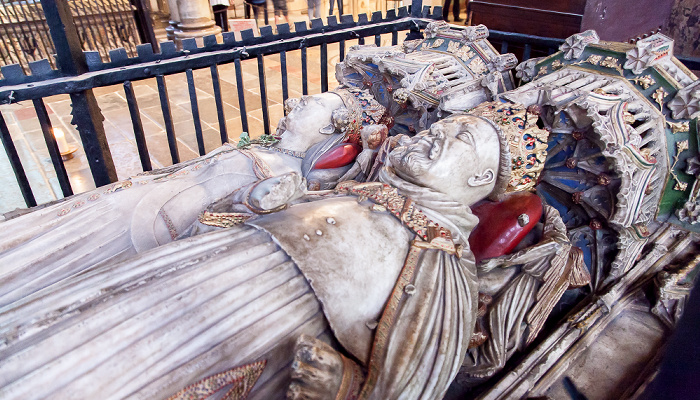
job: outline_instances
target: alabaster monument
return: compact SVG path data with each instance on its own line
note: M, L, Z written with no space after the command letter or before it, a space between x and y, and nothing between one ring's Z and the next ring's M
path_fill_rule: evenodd
M459 370L470 339L477 306L478 285L474 261L467 239L477 221L468 207L496 190L505 191L512 166L501 155L509 152L502 130L488 118L466 115L444 119L413 138L400 140L376 183L342 184L328 195L296 200L296 204L231 228L164 245L121 263L92 269L13 303L3 315L3 326L13 325L13 335L5 340L5 356L0 364L3 398L23 398L39 389L56 398L103 396L149 398L172 395L178 383L235 366L252 370L255 362L266 361L262 374L245 373L258 379L249 398L265 398L289 390L291 397L304 398L304 392L323 391L322 398L360 393L365 398L441 397ZM300 335L333 338L338 371L309 357L307 366L296 363L296 376L289 367L294 343ZM337 375L329 378L336 386L311 385L302 369ZM271 178L278 185L297 185L296 179ZM269 195L295 191L272 187ZM93 386L95 379L110 384ZM270 204L275 210L287 204ZM351 385L340 385L350 378ZM360 367L369 371L365 377Z
M516 65L513 55L499 55L488 42L486 27L454 27L438 21L427 26L424 39L389 47L355 46L335 71L342 86L332 92L290 100L275 135L248 135L203 157L73 197L1 223L7 234L0 242L0 399L45 398L244 399L458 399L565 398L572 386L591 399L637 398L653 377L663 355L660 350L682 315L699 263L698 192L697 78L673 57L673 42L660 33L631 44L601 42L593 30L572 36L551 56L526 61L515 68L523 84L516 88L509 69Z

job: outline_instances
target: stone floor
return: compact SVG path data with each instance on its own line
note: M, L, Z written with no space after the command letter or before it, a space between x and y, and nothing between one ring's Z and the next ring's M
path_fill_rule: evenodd
M7 123L38 204L63 197L44 140L32 103L28 101L0 107L0 111ZM142 172L135 142L133 131L122 84L93 89L105 119L104 126L119 180ZM160 168L171 164L155 78L133 83L141 115L153 168ZM74 158L65 162L73 191L79 193L94 188L90 170L75 127L71 123L71 107L68 94L44 98L53 126L63 129L69 144L79 146ZM193 120L185 73L166 76L180 157L182 161L198 156ZM220 145L219 127L209 68L194 71L195 82L206 150L210 151ZM263 120L256 60L242 61L243 83L250 134L255 137L263 132ZM227 130L231 140L237 139L242 131L234 64L219 65L219 69ZM264 57L270 124L272 130L283 115L281 75L281 68L278 54ZM4 151L0 151L0 213L26 206ZM289 97L301 97L302 87L300 50L287 53ZM320 48L310 48L307 52L308 62L309 94L320 93ZM329 88L337 86L334 73L339 54L338 45L330 45L328 50ZM383 35L383 45L390 45L391 35ZM347 41L347 48L356 43Z

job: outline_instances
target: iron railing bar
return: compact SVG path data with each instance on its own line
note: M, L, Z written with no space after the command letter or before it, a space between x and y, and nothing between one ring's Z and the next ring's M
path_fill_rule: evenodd
M245 103L245 93L243 85L242 70L240 61L240 57L234 60L236 83L238 93L239 107L241 119L241 124L243 132L249 133L249 128L246 110Z
M21 64L26 70L27 66L22 63L20 56L17 52L14 41L9 40L9 45L6 40L2 40L3 47L7 49L7 56L9 60L8 62L5 58L5 55L3 54L4 65L8 65L12 64L17 63ZM15 32L14 25L11 18L12 18L11 14L7 8L4 8L4 15L7 16L9 23L4 25L3 26L4 37L12 37L12 33L9 31L11 27L13 32ZM12 56L12 49L13 49L16 56L17 60L15 61ZM11 25L8 29L7 25Z
M18 183L21 192L27 206L28 207L33 207L37 205L30 185L10 133L3 116L0 112L0 140L4 148Z
M19 26L22 32L23 37L27 40L27 34L36 41L35 35L31 33L31 29L29 26L29 19L26 13L26 11L22 4L18 4L19 8L24 16L25 23ZM15 8L15 3L10 3L15 11L14 11L17 16L18 14ZM37 60L36 56L32 56L33 61ZM24 27L28 28L26 34L25 32ZM39 49L37 48L35 52ZM41 37L41 34L38 35ZM38 41L37 46L38 48Z
M2 57L3 66L4 65L8 65L14 63L12 62L8 62L8 60L5 56L6 52L9 58L9 47L7 47L6 42L6 41L2 40L4 41L0 41L0 57ZM2 36L10 36L6 28L4 26L0 32L0 34L5 34ZM3 50L7 50L8 51L3 51Z
M676 56L674 55L684 66L690 70L700 70L700 57L695 57L679 56L681 55Z
M360 36L358 39L358 43L359 45L363 45L365 44L365 40L364 36Z
M112 48L108 41L107 32L109 28L109 23L98 9L96 13L93 8L92 2L89 2L89 8L85 8L86 20L91 21L87 18L87 14L90 14L92 21L90 28L95 44L94 50L98 52L103 60L109 60L109 52ZM101 23L105 30L105 35L100 34L99 24ZM81 3L85 6L85 0Z
M101 57L104 59L108 59L109 55L109 50L114 48L109 42L109 36L108 29L110 25L109 22L109 18L104 15L100 12L95 12L93 8L92 2L87 2L87 5L89 8L89 12L93 15L98 15L103 27L105 28L105 35L99 35L98 39L101 44L102 50ZM97 17L95 17L95 21L97 21ZM86 2L83 2L84 6ZM96 50L99 52L99 48Z
M163 75L157 75L156 78L161 108L164 120L165 129L172 161L173 165L180 162L179 152L177 144L177 141L174 129L172 115L166 83Z
M529 59L530 59L531 50L532 46L529 44L525 44L523 54L523 60L521 61L525 61Z
M266 135L270 135L270 123L268 103L265 72L264 65L264 57L261 53L257 56L258 66L259 80L261 103L263 118L263 122L264 132Z
M494 30L489 30L489 35L488 39L498 41L507 41L510 43L514 43L535 45L537 47L551 47L558 48L564 41L564 39L552 38L530 35L509 32Z
M53 128L45 105L42 98L33 100L34 107L36 112L52 163L54 167L60 187L65 198L73 194L68 175L66 170L55 138L53 134Z
M16 57L19 64L23 64L22 61L22 55L23 53L21 47L18 49L16 45L16 41L10 40L10 41L12 45L15 50ZM15 26L19 24L10 24L11 27L15 37L19 39L19 35ZM8 18L11 21L12 16L8 13ZM28 65L23 65L26 71L28 67ZM19 21L19 17L15 14L15 18Z
M320 56L321 78L321 92L324 93L328 91L328 65L327 44L323 43L320 49Z
M113 36L115 33L114 29L117 29L116 33L116 37L114 37L114 43L110 43L110 48L121 47L131 50L131 49L127 44L121 43L121 40L118 43L116 38L121 39L119 35L118 30L118 26L119 22L118 18L120 17L119 7L116 3L114 6L110 0L104 0L103 4L109 4L109 10L106 16L107 20L110 21L110 25L107 25L111 28L110 30ZM117 10L115 13L115 5ZM120 42L123 46L119 46ZM108 39L109 41L109 35L107 35Z
M502 54L504 54L508 52L508 48L509 44L508 41L504 40L503 42L502 40L500 52Z
M115 21L118 17L122 22L127 33L131 30L134 41L140 41L140 37L137 32L134 31L135 20L133 16L134 11L131 2L126 2L121 4L126 4L127 9L123 9L118 2L114 2L118 11ZM119 30L117 28L117 35L120 40L120 43L125 43L132 52L136 53L136 45L131 41L127 38L126 42L119 34ZM129 15L129 17L125 17L125 14Z
M87 23L87 27L83 24L79 15L78 6L75 2L71 2L76 11L74 17L76 24L76 28L78 24L87 37L89 32L90 39L92 40L92 45L88 42L88 46L93 46L92 49L100 51L97 45L96 39L93 28L96 24L96 17L92 23L89 22L88 12L85 7L85 3L83 0L80 5L84 14L83 18Z
M286 60L286 52L282 50L279 54L280 57L281 71L282 91L284 115L286 115L286 109L284 106L284 104L289 97L288 86L288 80Z
M212 80L215 102L217 109L217 114L221 141L222 145L228 142L228 136L225 117L223 100L222 99L220 81L218 69L216 64L214 64L210 67L210 71Z
M198 148L199 154L201 156L206 154L203 137L202 128L199 110L195 85L192 69L186 69L186 75L189 93L190 102L192 113L193 121Z
M304 95L308 95L308 83L307 60L307 51L306 47L302 47L301 50L301 57L302 79L302 94Z
M104 4L105 13L98 12L103 22L105 28L105 35L101 36L102 42L105 47L109 49L113 49L119 47L116 41L112 44L110 36L114 33L112 28L114 25L115 19L110 15L114 14L114 10L111 6L111 4L108 0L103 2ZM90 7L92 10L93 5L90 3Z
M94 82L89 88L119 84L126 80L135 81L141 79L151 78L155 75L184 72L186 68L196 69L208 67L215 63L220 65L231 62L244 51L248 54L244 58L253 58L258 54L270 54L277 53L283 50L288 51L300 49L304 44L308 47L313 47L324 42L330 43L357 38L359 32L373 35L378 32L389 33L393 30L405 31L414 26L414 21L408 18L364 26L340 29L330 29L323 33L317 33L242 47L219 47L221 50L212 50L174 57L170 55L155 55L152 61L137 63L140 59L136 58L103 64L104 68L94 65L90 67L94 72L77 77L77 79L92 79L96 76L100 77L98 82ZM38 82L43 85L52 81L29 76L23 79L23 84ZM416 21L419 25L428 24L425 20ZM0 94L0 103L5 99ZM4 86L0 86L0 93L4 90ZM186 58L188 62L179 62ZM104 70L105 74L98 74ZM63 82L74 82L71 80Z
M398 32L394 31L395 32L391 32L392 38L392 45L394 46L398 44Z
M532 7L526 7L501 3L503 8L507 8L516 12L519 11L544 11L551 14L556 18L567 17L581 18L581 14L572 13L560 11L548 10L540 9ZM471 0L471 3L476 4L485 4L481 1L475 0ZM493 3L485 3L489 5ZM498 6L501 7L501 5Z
M142 122L137 100L134 91L132 83L129 81L125 81L123 85L133 127L135 140L136 142L141 164L144 172L152 170L152 167Z
M357 36L357 31L362 28L354 28L323 34L316 34L304 37L298 37L287 40L264 43L243 48L242 47L185 55L168 59L157 59L148 62L99 70L67 78L57 78L40 80L29 77L24 83L8 86L0 86L0 104L8 104L7 98L12 90L14 94L14 102L40 97L46 97L58 94L104 86L119 84L126 80L136 81L142 79L147 79L159 74L165 75L184 72L188 68L192 69L209 68L213 63L222 64L230 62L245 52L247 57L253 57L259 54L271 54L284 50L294 50L299 49L302 42L313 45L319 44L327 39L331 43L343 39L351 39ZM394 26L390 24L380 28L384 29L393 27L403 32L413 25L411 19L402 19L399 25ZM24 94L25 89L29 91L31 95Z
M375 35L375 45L378 47L382 46L381 45L381 35L377 34L379 35Z
M344 61L345 57L345 40L342 40L338 42L339 44L339 61Z
M45 20L40 18L39 21L35 21L36 25L41 25L43 28L43 32L38 33L41 43L44 49L43 53L46 57L52 67L56 67L54 58L50 55L55 51L52 41L49 40L47 46L47 37L49 30L48 26ZM37 6L36 3L31 3L35 10L38 15L42 15ZM26 20L27 19L28 21L29 17L22 7ZM28 9L30 3L26 2Z

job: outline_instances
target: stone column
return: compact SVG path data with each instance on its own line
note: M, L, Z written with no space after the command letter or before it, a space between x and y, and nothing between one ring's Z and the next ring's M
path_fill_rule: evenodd
M176 0L177 7L177 11L179 18L177 28L174 33L176 39L181 40L187 38L199 38L212 34L217 35L221 33L221 28L215 25L213 18L212 9L208 0Z
M177 0L167 0L169 11L169 26L165 28L168 41L169 40L174 41L175 39L175 32L177 29L177 25L179 22L179 16L178 9Z

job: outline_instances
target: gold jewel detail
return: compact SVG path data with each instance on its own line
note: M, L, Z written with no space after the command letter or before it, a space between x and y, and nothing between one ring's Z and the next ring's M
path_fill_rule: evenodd
M517 104L509 104L498 102L490 102L482 104L471 110L469 114L485 117L495 122L500 129L509 146L511 161L511 177L506 192L530 190L535 186L546 162L549 132L537 127L538 116L527 112L524 106Z
M617 70L622 76L623 71L622 67L617 59L613 57L606 57L601 63L600 61L600 66Z
M672 189L678 191L683 191L687 190L688 183L680 180L675 172L675 167L679 161L679 157L684 151L688 150L689 146L689 140L683 140L676 143L676 154L674 157L674 161L671 167L670 173L672 177L676 183Z
M444 40L442 39L436 39L431 46L431 48L436 48L441 46L444 42Z
M486 71L488 69L487 68L483 61L479 58L474 58L468 65L469 69L477 75L482 73Z
M205 225L218 227L225 228L229 228L240 224L251 218L253 216L251 214L241 213L217 213L205 211L198 217L199 222Z
M266 360L256 362L231 369L205 378L193 384L186 387L167 400L198 400L205 399L227 386L232 385L228 392L222 398L229 400L242 400L246 398L261 375L266 365Z
M674 123L675 122L666 121L669 126L670 126L672 134L675 134L681 132L689 132L690 128L689 123L689 121L678 122Z
M551 65L553 70L559 69L559 68L563 67L563 63L559 60L555 60Z
M588 55L590 56L586 59L572 64L577 65L579 65L585 63L587 63L593 65L599 65L600 61L604 58L602 56L598 55Z
M646 76L642 76L629 79L634 82L638 85L644 89L648 89L648 88L653 85L657 83L656 82L650 75L644 75Z
M457 52L460 48L460 43L456 41L451 41L448 43L447 52L452 53L453 53Z
M663 88L658 88L651 96L659 105L661 111L663 112L663 102L667 94L664 90Z

